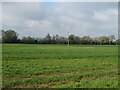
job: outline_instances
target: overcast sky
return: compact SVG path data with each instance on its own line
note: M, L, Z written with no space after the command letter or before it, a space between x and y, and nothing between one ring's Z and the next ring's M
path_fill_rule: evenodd
M15 2L6 2L2 3L2 29L8 30L6 29L12 29L19 33L20 38L21 37L26 36L39 37L43 37L48 33L50 33L52 35L59 34L59 35L67 37L67 32L71 32L69 33L72 34L80 36L89 35L93 37L103 36L116 35L117 38L118 30L118 3L116 2L75 2L77 3L69 2L33 2Z

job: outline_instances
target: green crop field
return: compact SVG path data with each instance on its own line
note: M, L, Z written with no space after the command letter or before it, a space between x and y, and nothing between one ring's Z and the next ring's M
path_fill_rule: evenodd
M50 45L30 44L3 44L3 51L2 49L3 57L2 64L3 76L3 88L55 88L118 88L118 46L116 45L72 45L68 48L67 45Z

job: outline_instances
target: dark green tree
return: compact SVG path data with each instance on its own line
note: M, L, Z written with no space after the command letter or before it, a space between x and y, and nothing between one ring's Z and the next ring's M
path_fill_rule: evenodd
M23 37L21 41L23 42L21 43L30 44L36 44L37 42L37 40L36 39L29 36L27 37Z
M70 44L74 44L74 37L76 37L72 34L68 36L70 37L69 38Z
M48 33L44 39L45 39L47 44L50 44L52 39L52 38L49 33Z
M5 31L4 30L0 31L2 32L2 42L5 43L17 43L18 41L18 34L13 30L9 30Z

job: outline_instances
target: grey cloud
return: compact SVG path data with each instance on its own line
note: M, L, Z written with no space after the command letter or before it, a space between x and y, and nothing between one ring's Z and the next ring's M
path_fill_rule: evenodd
M19 34L20 32L20 37L24 36L28 36L28 35L36 37L42 37L49 33L53 35L53 34L57 34L65 36L68 31L72 34L79 35L79 36L90 35L94 37L102 35L109 35L113 34L117 35L117 12L118 6L117 8L117 3L104 3L106 2L100 3L87 2L81 3L83 2L75 3L64 3L66 2L60 3L52 3L54 2L48 3L43 2L39 3L35 3L29 2L31 3L3 3L3 29L8 29L10 28L16 30Z

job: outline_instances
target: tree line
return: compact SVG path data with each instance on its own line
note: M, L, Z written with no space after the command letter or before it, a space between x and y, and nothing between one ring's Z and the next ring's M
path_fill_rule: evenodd
M118 44L118 41L120 40L116 40L114 35L106 36L104 36L93 38L89 36L85 36L81 37L73 35L74 34L69 35L69 37L67 37L59 36L58 34L56 35L51 36L49 33L43 38L35 38L30 36L19 38L18 39L19 34L13 30L8 30L4 31L6 30L1 30L2 36L1 40L3 44L4 43L16 43L31 44L67 44L69 39L69 43L72 44L81 44L96 45L114 45Z

